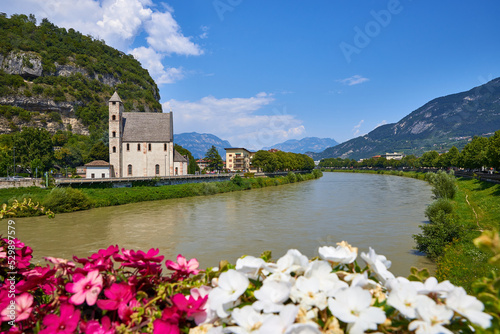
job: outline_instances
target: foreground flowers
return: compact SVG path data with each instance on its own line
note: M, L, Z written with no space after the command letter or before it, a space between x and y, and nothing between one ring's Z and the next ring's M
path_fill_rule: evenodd
M31 250L21 242L3 239L0 244L0 316L2 332L74 333L79 332L91 334L98 333L238 333L362 333L369 332L460 333L485 332L485 329L499 330L498 318L486 312L483 304L476 298L467 294L463 288L428 277L422 272L414 272L413 281L395 276L389 271L390 261L370 248L368 253L361 253L361 257L367 265L364 269L359 268L357 249L342 241L337 247L326 246L319 248L319 257L311 260L293 248L275 262L270 261L270 253L265 253L259 258L248 256L240 258L234 265L221 261L221 267L200 272L196 259L188 260L180 254L175 262L167 259L162 267L163 256L158 256L158 248L146 252L123 249L113 246L84 258L73 258L81 267L68 260L48 258L49 266L30 266ZM3 254L13 249L22 259L20 267L13 269Z

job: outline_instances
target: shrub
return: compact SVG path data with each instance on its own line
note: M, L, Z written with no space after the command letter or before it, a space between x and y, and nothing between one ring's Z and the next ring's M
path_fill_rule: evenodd
M287 175L287 180L288 178L289 183L293 183L297 181L297 177L295 173L291 172L290 171Z
M47 196L44 201L44 206L53 211L54 212L69 212L87 209L91 207L91 202L87 195L80 190L71 188L54 188Z
M429 180L433 187L432 192L436 198L444 198L453 199L455 196L457 190L455 182L455 178L454 173L451 169L449 173L441 170L436 173L431 173L433 176L429 176Z
M425 211L425 214L429 221L435 223L441 222L442 218L439 217L453 213L453 205L450 200L449 200L445 198L440 198L429 205Z

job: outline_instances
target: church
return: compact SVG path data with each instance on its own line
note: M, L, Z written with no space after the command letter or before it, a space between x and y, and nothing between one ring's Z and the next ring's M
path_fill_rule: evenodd
M124 112L124 105L116 91L109 100L109 153L111 169L110 177L160 177L178 175L186 175L188 171L188 159L174 150L173 135L173 117L172 110L168 113L128 112Z

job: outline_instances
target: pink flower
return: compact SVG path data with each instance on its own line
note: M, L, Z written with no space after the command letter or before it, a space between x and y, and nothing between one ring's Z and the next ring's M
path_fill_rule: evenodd
M177 263L167 259L166 264L167 269L174 270L176 276L186 277L191 274L195 275L198 274L199 270L197 270L199 264L197 260L193 259L186 261L186 258L180 254L177 257Z
M24 269L29 267L31 259L32 259L32 250L29 246L25 246L20 249L16 249L16 267L19 269Z
M82 264L90 270L96 269L101 270L108 271L113 268L113 262L110 258L111 256L115 256L115 254L118 254L119 250L118 246L114 246L110 245L107 249L101 249L96 253L92 254L89 258L79 258L75 256L72 258L77 262Z
M94 270L89 272L86 277L79 273L75 274L73 278L74 283L66 283L66 290L71 293L76 293L68 300L72 303L76 305L81 305L85 300L90 307L95 304L97 300L98 296L102 289L103 285L103 279L98 270Z
M109 288L104 290L104 294L109 300L98 300L96 305L103 310L116 310L122 305L126 305L134 296L133 290L131 286L125 283L115 283Z
M172 302L177 309L177 313L185 313L187 319L193 318L193 315L197 314L204 311L203 307L209 297L207 296L196 299L192 296L184 296L181 292L172 297Z
M157 274L161 272L161 266L159 263L164 260L164 256L155 256L159 253L159 249L151 249L146 253L140 250L136 251L123 249L122 250L123 255L117 254L113 255L114 261L124 262L120 265L123 267L130 267L139 269L140 273L143 275L153 275Z
M128 325L129 324L131 320L131 316L135 313L134 308L139 308L141 305L137 300L133 299L127 304L122 304L119 306L118 313L119 317L124 323Z
M53 314L49 314L45 316L43 320L43 325L47 327L38 333L40 334L44 334L65 333L70 334L75 332L79 322L80 318L80 310L75 310L73 305L69 304L62 304L60 308L60 316Z
M19 281L16 286L16 292L27 292L36 288L41 287L46 294L52 294L55 289L57 282L54 276L56 271L48 266L44 267L36 266L31 270L23 272L24 280Z
M180 330L178 326L162 320L158 319L153 322L154 329L153 334L180 334Z
M101 325L98 321L94 320L92 320L88 322L85 330L85 334L113 334L115 333L115 329L111 327L111 323L110 319L106 316L105 316L101 319L102 327Z
M29 317L33 308L32 306L33 302L33 296L28 293L24 293L15 297L15 321L17 322L25 320ZM8 321L13 320L10 318L11 310L7 307L0 312L1 317L1 321Z

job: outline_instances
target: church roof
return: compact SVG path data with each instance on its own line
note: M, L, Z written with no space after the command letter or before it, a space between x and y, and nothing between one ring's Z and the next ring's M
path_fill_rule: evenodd
M173 161L176 162L188 162L188 160L176 150L174 150L174 154Z
M115 91L111 98L110 98L109 102L118 102L122 103L122 101L116 91Z
M168 113L131 112L127 112L122 115L123 123L123 127L122 142L173 142L173 121L172 112Z

